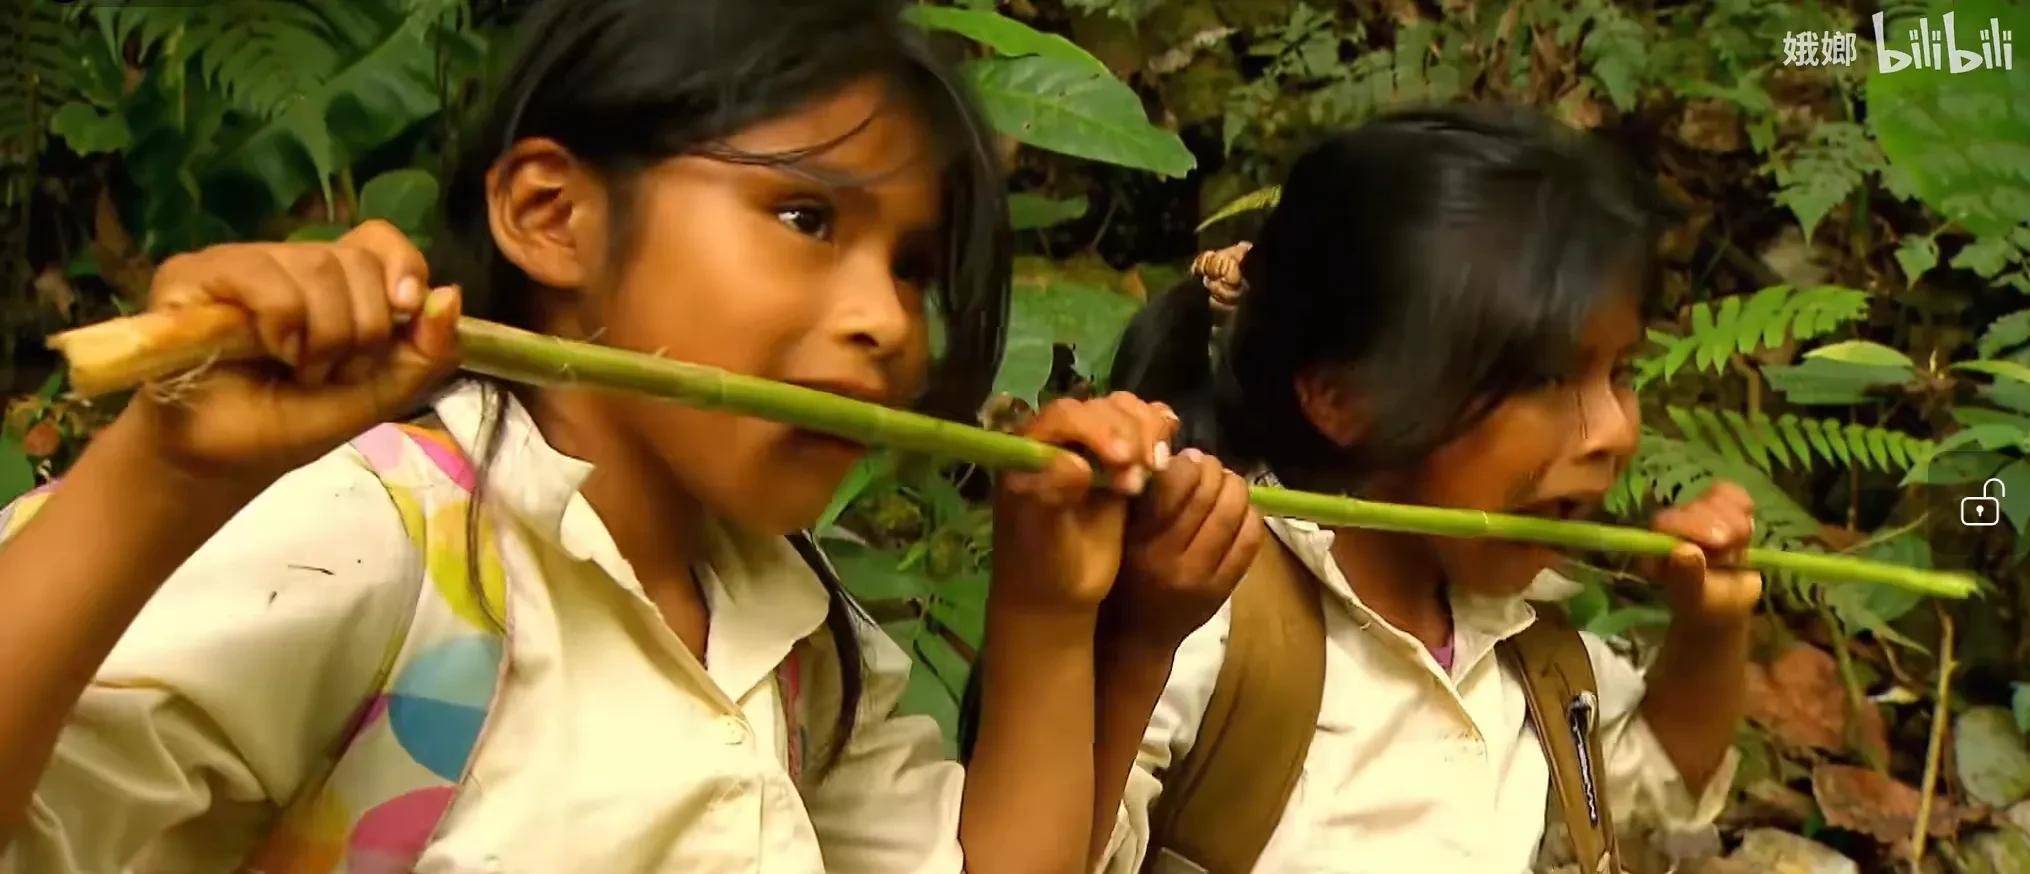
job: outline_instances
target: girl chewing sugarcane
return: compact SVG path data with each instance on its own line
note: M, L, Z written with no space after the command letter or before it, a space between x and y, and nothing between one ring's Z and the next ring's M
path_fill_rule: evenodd
M1131 773L1107 870L1511 873L1533 870L1542 848L1593 873L1621 865L1616 828L1696 825L1716 816L1734 771L1733 732L1742 710L1750 616L1763 588L1759 574L1738 568L1754 527L1747 493L1727 483L1656 518L1654 528L1687 541L1648 569L1673 611L1664 650L1645 678L1595 638L1560 622L1556 606L1525 599L1556 597L1558 552L1512 541L1445 538L1270 519L1275 536L1230 603L1183 644L1168 671L1128 664L1100 666L1103 693L1154 706L1140 754L1103 765L1100 785ZM1226 284L1246 286L1211 362L1206 339L1214 318L1205 289L1185 286L1152 303L1123 338L1115 384L1170 403L1185 419L1185 444L1208 446L1295 488L1484 511L1571 519L1594 509L1636 449L1639 411L1627 378L1649 292L1657 210L1647 183L1611 153L1531 114L1464 108L1393 114L1331 139L1297 161L1278 205ZM1263 813L1210 827L1222 808Z
M1113 819L1094 784L1094 747L1132 749L1142 726L1095 703L1099 610L1120 569L1129 499L1154 471L1205 485L1126 545L1186 543L1178 576L1133 575L1139 593L1182 584L1216 605L1258 543L1241 482L1206 458L1168 459L1169 415L1127 396L1046 408L1026 433L1085 453L998 483L983 732L967 773L940 758L933 724L893 714L909 663L850 602L800 529L813 522L863 446L786 425L590 391L445 382L457 364L453 323L466 310L536 331L680 358L868 400L964 414L978 405L999 355L1008 275L1001 182L982 125L954 82L878 0L553 0L538 7L447 192L448 231L432 265L389 226L364 226L334 244L227 245L169 260L156 275L155 310L228 302L249 314L269 363L217 364L174 392L145 391L99 436L64 483L0 515L0 858L6 874L127 870L386 871L1069 871L1085 865L1093 822ZM933 363L926 334L929 311L944 322L945 354ZM1138 652L1163 639L1122 636Z

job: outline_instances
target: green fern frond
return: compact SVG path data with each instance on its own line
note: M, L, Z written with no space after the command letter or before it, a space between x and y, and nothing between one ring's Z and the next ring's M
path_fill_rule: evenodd
M135 46L158 67L194 73L204 83L225 96L235 109L267 120L288 109L294 97L337 74L344 62L372 44L375 35L403 13L390 0L216 0L199 4L112 4L92 10L102 28L116 44Z
M1710 450L1736 463L1749 464L1762 471L1815 469L1818 465L1855 466L1880 472L1901 473L1933 451L1935 442L1891 429L1870 427L1827 419L1810 419L1787 413L1774 419L1760 413L1746 416L1732 410L1718 411L1702 407L1690 409L1666 406L1666 414L1686 441Z
M24 166L33 164L43 147L50 119L58 106L77 98L83 89L78 61L79 27L65 20L62 9L51 3L25 2L0 13L0 165Z
M1817 338L1866 315L1869 295L1862 291L1836 286L1821 286L1797 292L1789 285L1776 285L1749 295L1737 295L1692 305L1689 314L1690 333L1682 336L1660 331L1650 331L1650 337L1662 350L1637 362L1638 388L1659 379L1667 383L1686 365L1718 374L1733 356L1781 345L1787 341Z
M1627 519L1638 515L1648 507L1678 503L1695 498L1720 479L1734 482L1749 492L1757 504L1757 542L1787 545L1811 543L1817 539L1821 524L1760 469L1699 443L1672 438L1652 429L1645 429L1637 454L1622 478L1609 492L1604 505L1610 513Z
M1202 231L1214 224L1247 212L1272 208L1279 202L1281 194L1281 185L1271 185L1239 197L1227 203L1201 222L1196 230Z

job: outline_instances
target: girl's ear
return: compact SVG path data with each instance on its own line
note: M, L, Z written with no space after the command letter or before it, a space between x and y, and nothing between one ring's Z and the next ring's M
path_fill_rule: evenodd
M1351 447L1363 437L1369 426L1368 408L1354 388L1352 380L1344 367L1335 365L1312 365L1301 370L1294 379L1294 387L1298 402L1308 421L1331 442L1343 448Z
M487 180L489 224L499 252L536 283L557 290L574 291L585 287L599 268L594 260L607 252L606 197L603 185L567 148L548 138L531 138L515 142L488 170Z

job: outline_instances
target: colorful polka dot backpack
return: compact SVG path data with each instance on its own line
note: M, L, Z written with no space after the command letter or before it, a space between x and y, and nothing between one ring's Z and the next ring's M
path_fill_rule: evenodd
M382 424L355 439L350 446L386 488L405 529L426 559L410 624L390 636L373 695L360 708L320 776L309 781L244 868L251 874L404 874L412 869L451 805L473 757L507 664L504 653L508 624L504 573L491 524L481 524L473 542L466 530L476 476L473 466L451 437L431 420L415 424ZM476 561L468 561L474 541L479 549Z
M405 530L424 557L425 572L418 581L408 626L391 630L370 697L358 707L338 742L241 869L246 874L401 874L412 870L447 814L468 772L508 669L506 644L512 637L506 575L489 515L482 510L478 533L469 541L466 528L477 478L474 464L436 419L379 425L349 443L354 458L383 484ZM809 653L807 639L777 669L792 780L801 778L801 753L806 741L799 666ZM0 542L20 529L48 497L52 483L0 509ZM790 537L815 572L837 578L808 538Z

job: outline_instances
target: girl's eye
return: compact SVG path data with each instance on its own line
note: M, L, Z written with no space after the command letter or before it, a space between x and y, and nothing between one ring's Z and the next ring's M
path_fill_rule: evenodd
M804 204L777 208L775 214L778 220L785 226L798 233L820 240L830 240L833 232L833 216L830 210L824 206L812 204Z
M933 282L937 273L933 257L921 254L910 254L899 258L894 267L894 273L897 279L920 288Z

